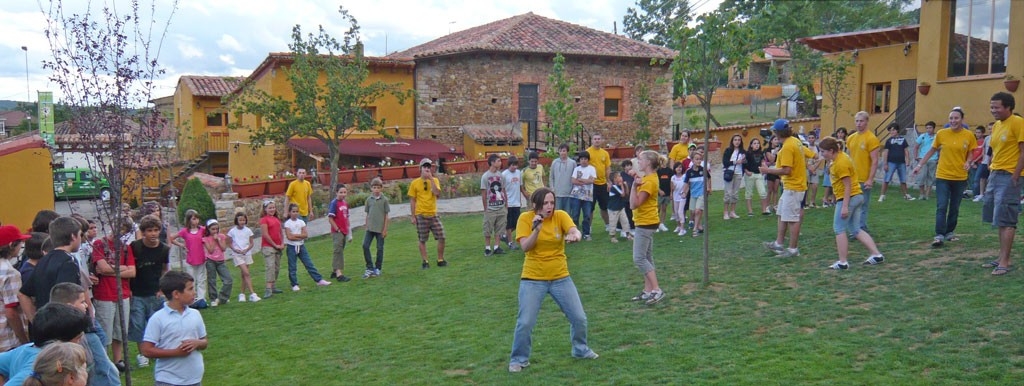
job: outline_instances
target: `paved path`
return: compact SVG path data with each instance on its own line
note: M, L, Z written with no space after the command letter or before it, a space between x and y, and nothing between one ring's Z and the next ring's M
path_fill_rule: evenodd
M439 213L474 213L483 211L481 200L482 199L478 196L449 199L444 199L438 200L437 207ZM330 226L326 217L322 217L311 220L307 225L307 231L310 237L320 236L330 233ZM362 206L350 209L350 226L353 228L364 226L366 221L366 214ZM390 204L391 213L389 217L392 219L410 216L410 203Z

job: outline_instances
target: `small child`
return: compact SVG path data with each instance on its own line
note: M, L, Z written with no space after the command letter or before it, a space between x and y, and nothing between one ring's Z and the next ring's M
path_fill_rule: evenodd
M248 300L251 302L257 302L261 300L255 292L253 286L249 268L253 264L252 251L255 245L255 234L247 226L247 216L243 211L235 214L234 221L235 227L231 228L227 233L229 241L231 256L235 266L241 270L242 286L238 299L239 302L246 302L245 294L247 290L250 294Z
M508 166L506 170L502 172L507 198L507 210L505 232L502 236L502 240L507 242L508 250L514 250L519 248L518 243L514 241L513 235L521 213L522 201L522 197L525 193L523 181L523 172L518 168L519 164L518 158L513 155L508 158Z
M680 236L684 236L687 232L687 226L685 214L686 201L685 182L685 170L682 163L677 162L673 166L674 174L671 178L671 185L674 214L678 224L674 231Z
M388 217L390 210L388 198L382 194L383 184L379 178L374 178L371 182L371 194L367 199L364 208L366 215L366 232L363 242L362 247L366 268L363 278L379 277L381 273L382 263L384 251L384 240L387 235L387 230L389 223ZM370 249L370 242L375 239L376 241L376 261L371 260Z
M185 271L189 273L192 277L200 283L207 283L207 274L205 262L206 258L202 239L205 230L201 223L198 212L192 209L188 209L185 213L185 226L176 234L170 234L170 243L177 246L185 251L186 255L186 260ZM189 306L199 309L207 308L206 295L206 286L198 285L195 303Z
M205 265L208 277L207 282L208 290L212 299L210 305L212 308L222 304L227 304L230 298L233 282L230 272L225 262L226 236L220 233L219 224L216 219L211 219L207 221L203 234L203 245L205 252ZM220 292L218 294L216 285L218 276L221 278L222 284Z
M339 184L336 194L336 198L332 200L328 206L328 215L333 241L333 256L332 265L333 271L330 278L335 278L339 282L347 282L351 279L343 274L344 266L344 249L352 239L349 218L349 208L346 200L347 194L347 187L343 184Z
M289 212L289 219L284 222L283 227L285 230L285 241L288 259L288 273L292 291L300 291L297 276L297 259L301 260L308 273L318 286L326 286L332 283L325 280L315 267L303 242L308 238L306 224L299 216L299 208L297 204L291 203L288 208Z
M612 173L612 184L608 187L609 199L608 204L609 224L618 224L626 235L629 240L633 239L631 234L625 208L627 207L629 190L624 181L622 173ZM611 243L619 243L618 238L616 236L616 228L610 227L609 234Z
M189 305L193 303L196 296L194 279L188 273L177 271L167 271L159 281L160 290L167 299L164 308L154 313L147 324L140 350L147 357L157 359L153 373L157 384L184 385L193 385L201 383L205 369L201 351L208 347L207 331L201 314L197 311L190 309Z
M87 356L84 348L80 345L68 342L54 342L44 347L36 357L32 370L33 375L27 378L21 385L37 386L56 385L86 385L87 380L90 380L87 373Z
M582 240L587 241L592 240L590 235L594 204L593 197L593 193L594 181L597 175L596 170L590 163L590 155L587 151L583 151L578 154L579 160L579 164L573 171L571 182L572 186L570 193L572 199L570 202L570 216L576 224L580 225L579 228L583 234ZM579 219L582 213L582 221Z
M702 216L704 209L704 195L711 190L711 179L703 161L703 150L696 149L690 153L692 164L685 174L684 185L684 193L687 193L689 197L689 208L693 211L694 224L693 237L699 237L703 232Z
M94 321L95 328L86 331L80 343L90 354L87 358L89 383L95 385L120 385L119 371L111 361L106 352L101 332L112 333L108 330L103 330L98 321ZM79 284L68 282L62 282L54 286L51 290L50 296L51 302L65 304L76 308L84 313L89 315L89 304L87 291ZM118 331L116 337L119 341L123 339ZM124 310L124 315L128 313L126 300ZM126 318L119 322L127 322Z
M101 343L105 346L110 346L114 363L123 364L123 331L129 319L130 311L130 298L132 294L130 287L130 280L136 276L136 268L135 255L128 253L118 253L123 250L116 247L117 240L115 234L110 234L93 243L93 252L89 260L91 273L98 277L98 281L93 287L93 304L96 322L101 326L106 335ZM134 233L134 225L128 221L122 221L122 233L127 230ZM117 294L119 285L121 289L121 297ZM122 305L118 311L118 303ZM121 276L119 282L117 275Z
M160 241L159 236L163 225L161 220L153 215L148 215L141 218L139 226L144 238L132 242L127 249L130 259L134 260L136 271L135 278L130 281L130 286L132 295L128 334L128 340L136 343L140 353L144 332L149 318L156 312L164 306L164 299L159 294L159 282L161 277L169 268L170 247ZM149 365L149 358L138 353L136 357L139 367L145 367Z
M28 334L26 326L22 324L23 319L19 306L18 294L22 284L21 275L10 262L20 254L24 240L31 238L31 236L23 234L13 225L0 226L0 298L4 306L4 311L0 316L0 341L0 350L6 351L28 341Z
M49 241L49 234L42 232L30 232L30 238L24 241L23 257L16 267L20 273L22 282L27 281L32 274L39 261L49 250L44 250L43 245Z
M264 298L268 298L275 294L283 292L276 287L276 282L279 275L281 255L285 247L282 228L282 223L277 212L274 200L265 200L262 206L261 217L259 221L261 232L261 252L265 260L265 293Z

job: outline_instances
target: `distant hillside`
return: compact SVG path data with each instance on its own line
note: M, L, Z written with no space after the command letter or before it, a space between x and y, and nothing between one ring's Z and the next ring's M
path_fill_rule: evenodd
M17 101L9 100L0 100L0 110L12 110L21 102Z

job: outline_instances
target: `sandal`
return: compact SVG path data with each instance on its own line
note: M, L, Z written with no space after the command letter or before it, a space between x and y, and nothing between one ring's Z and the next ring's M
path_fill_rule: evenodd
M983 264L980 266L983 268L997 268L999 265L998 260L994 260Z
M1001 276L1006 274L1012 269L1009 267L997 267L990 273L994 276Z

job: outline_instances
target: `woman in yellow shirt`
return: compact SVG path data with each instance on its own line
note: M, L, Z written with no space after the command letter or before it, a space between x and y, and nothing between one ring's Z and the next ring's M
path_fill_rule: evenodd
M935 226L935 234L931 247L941 247L945 241L955 241L959 239L954 232L957 226L962 195L966 188L970 166L968 159L968 154L976 145L975 136L970 132L963 129L964 112L958 107L950 111L948 128L941 129L936 134L931 148L918 162L913 171L914 176L919 172L923 164L937 152L939 152L935 178L936 205Z
M599 356L587 345L587 319L576 288L568 272L564 243L580 241L582 235L566 212L562 210L555 210L555 195L549 188L540 188L531 195L531 210L520 215L517 223L516 234L525 256L518 295L519 307L509 366L509 372L519 372L530 364L529 359L532 347L531 335L544 296L550 294L570 322L571 354L574 358L595 359Z
M860 184L856 183L854 167L851 157L841 151L838 140L832 138L824 138L817 147L821 150L821 156L830 162L829 177L837 198L833 221L833 227L836 237L838 260L828 268L836 270L844 270L850 268L847 261L848 253L848 235L852 235L865 246L871 254L864 265L874 265L884 261L884 257L879 251L872 237L861 229L859 225L861 213L860 208L866 202Z
M660 220L657 201L658 201L659 182L656 170L669 161L654 151L648 150L641 153L639 157L639 177L634 182L629 199L629 203L634 215L635 230L633 250L633 259L634 263L644 277L644 288L640 293L632 298L633 301L642 301L649 305L657 303L664 297L664 293L660 288L657 280L653 258L653 234L657 231L660 224Z

